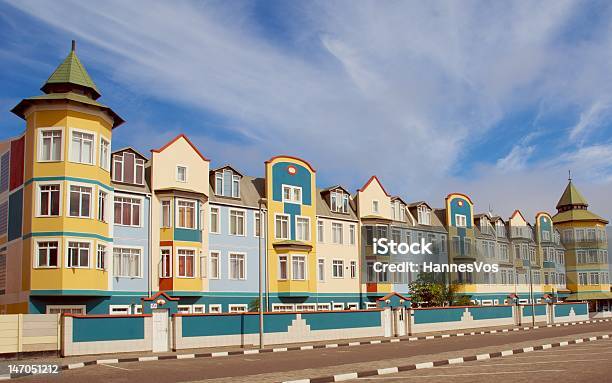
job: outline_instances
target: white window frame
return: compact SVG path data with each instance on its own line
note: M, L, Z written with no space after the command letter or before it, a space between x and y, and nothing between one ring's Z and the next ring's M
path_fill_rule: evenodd
M366 310L376 309L377 307L377 303L375 302L366 302L365 304Z
M192 313L195 314L202 314L206 313L205 304L193 304L192 307ZM198 310L201 309L201 311Z
M130 315L132 314L132 310L131 305L109 305L109 315ZM113 310L116 309L123 310L127 309L127 313L114 313Z
M67 191L66 197L67 199L65 216L71 218L86 219L92 219L94 216L94 199L97 199L97 188L92 184L83 183L77 182L69 182L66 189ZM89 216L74 216L70 215L71 205L71 190L72 186L88 188L91 189L89 204Z
M350 267L350 279L354 279L357 278L357 261L353 260L352 259L349 263Z
M275 238L278 239L283 239L285 240L290 239L291 235L291 216L287 214L276 213L275 215L274 226ZM285 217L287 220L287 236L285 237L280 237L278 232L277 231L277 218L280 217Z
M247 214L246 210L242 209L241 209L232 208L228 209L228 235L234 236L245 237L247 234L247 227L246 223L247 219ZM236 234L233 234L231 228L232 216L232 212L238 212L242 213L242 234L238 234L238 230ZM238 226L235 227L238 229Z
M354 224L349 224L349 245L356 245L356 225Z
M192 312L192 306L190 305L177 305L177 312L180 313L187 314L191 314Z
M380 212L380 204L379 200L372 200L372 212L375 214L379 214Z
M209 304L209 313L222 313L222 305L220 304Z
M221 232L221 221L220 217L221 213L221 208L217 206L209 206L209 229L210 227L209 233L214 234L220 234ZM216 227L216 231L213 231L213 210L216 211L216 217L215 221Z
M209 267L208 274L208 278L216 280L221 279L221 251L217 250L209 250L208 269ZM217 259L217 266L215 271L214 269L214 275L216 275L217 276L213 277L213 264L212 262L213 258ZM212 257L214 253L217 257Z
M36 184L36 206L35 217L58 217L62 216L63 202L63 195L64 183L60 181L37 181ZM42 194L41 186L52 186L57 184L59 187L59 206L58 215L44 215L40 214L41 208L41 192Z
M38 138L37 143L38 147L37 150L37 162L60 162L64 161L65 132L64 127L44 127L42 128L38 128L38 134L37 132ZM43 136L43 132L48 131L61 131L60 140L60 160L46 160L42 159L43 156L42 151L43 147L42 142Z
M344 279L344 260L342 259L332 259L332 278L335 279ZM333 266L337 266L338 265L334 262L339 262L340 264L340 276L334 274L336 274L335 272L336 268Z
M108 212L109 208L108 203L110 195L108 191L101 189L103 188L98 188L97 199L97 219L101 222L108 223ZM101 199L103 199L103 204L101 204ZM101 198L103 194L105 198Z
M237 313L248 312L248 304L228 304L228 312L233 313ZM240 310L235 310L235 309L239 309Z
M224 188L224 183L225 185L223 172L217 171L219 172L215 172L215 180L214 184L215 188L215 195L222 196L223 196ZM220 181L221 184L219 189L217 181Z
M344 244L344 240L343 235L344 227L343 223L339 222L332 222L331 226L332 234L332 243L335 244L340 245ZM335 238L335 234L334 236L335 230L334 229L338 227L339 225L340 230L338 238Z
M282 184L281 192L282 192L282 203L302 204L303 198L303 192L302 187L291 185L286 184ZM289 188L290 190L290 197L289 199L285 198L285 188ZM297 199L295 197L295 192L297 190L299 190L299 196L301 198Z
M331 311L331 303L318 303L317 306L317 311Z
M260 238L261 237L261 233L263 230L262 222L261 217L262 219L262 213L259 211L254 211L253 213L254 231L253 229L254 237ZM259 235L258 233L259 230Z
M291 312L295 311L295 305L293 304L278 303L274 303L273 305L272 303L272 311L275 312Z
M359 304L356 302L347 302L346 305L346 309L349 310L354 310L354 311L359 309Z
M143 305L133 305L133 311L132 311L134 315L142 315L143 313Z
M112 158L111 149L111 140L108 138L100 134L99 139L99 148L100 146L99 155L99 159L100 163L99 166L104 170L108 172L110 172L111 164L111 156ZM106 154L105 158L102 158L103 152L102 147L103 149L103 142L107 144L106 150ZM102 163L103 160L106 163Z
M230 197L235 198L240 198L240 182L241 178L238 174L232 173L231 178L231 193Z
M335 311L342 311L346 308L345 307L344 303L333 303L332 310Z
M68 155L68 162L92 166L97 166L97 162L98 162L97 158L98 152L96 143L98 142L97 138L98 136L96 132L94 132L82 129L74 128L69 128L70 136L69 134ZM75 161L72 160L73 150L72 146L73 142L73 137L74 133L88 134L93 136L92 141L92 159L91 163L87 162Z
M97 248L94 248L94 241L89 239L79 238L75 238L69 237L71 238L65 238L66 245L64 251L65 249L65 267L68 269L91 269L92 263L92 259L93 253L97 251ZM69 253L70 249L69 242L89 243L88 266L69 266Z
M307 216L297 215L295 217L295 230L296 240L302 241L306 241L307 242L311 240L311 222L310 217ZM298 238L298 219L305 219L306 221L306 238L302 239Z
M464 228L467 227L467 216L462 214L455 214L455 223L456 227L460 227ZM462 222L462 224L460 224L460 219Z
M175 248L175 260L177 268L176 278L187 279L193 279L197 277L197 267L198 249L194 247L186 247L182 246ZM179 250L193 251L193 276L181 276L180 273Z
M323 258L318 258L317 261L317 281L320 282L325 282L325 259Z
M308 261L306 256L305 255L297 254L292 254L289 259L290 263L290 274L291 280L308 280ZM303 259L304 270L304 274L303 278L294 278L294 265L293 267L294 258L299 258Z
M113 200L113 215L114 213L115 198L124 198L131 199L139 201L138 206L139 204L139 212L138 225L119 223L114 222L114 225L118 226L127 227L133 227L138 228L143 227L144 203L144 198L140 196L130 194L120 193L114 193ZM132 210L131 216L133 217L133 210L132 203L130 203L130 208ZM122 205L122 212L123 210L123 203Z
M141 246L115 245L112 250L113 250L113 277L115 278L144 279L144 258L145 256L144 251L144 247ZM114 263L114 253L115 249L122 249L139 250L140 254L139 271L139 276L125 275L115 275L115 271L116 269ZM161 247L160 249L160 258L161 256Z
M173 274L173 260L172 247L171 247L163 246L165 247L160 247L160 278L166 279L167 278L172 278ZM163 259L164 257L162 253L162 252L167 251L168 253L167 255L170 261L169 264L169 270L165 271L169 271L169 273L164 273L164 268L165 270Z
M172 200L170 199L162 199L164 200L160 200L160 224L161 228L171 228L172 226ZM165 215L164 211L167 206L167 208L168 224L166 225L164 221L164 215Z
M324 235L325 225L323 220L317 220L317 242L320 243L324 243L324 242L325 233Z
M33 267L41 269L55 269L60 268L62 261L62 254L63 256L62 247L62 242L60 238L50 237L49 238L45 237L36 237L35 242L33 248L34 248L33 261ZM38 263L39 243L41 242L57 242L57 266L40 266Z
M86 305L46 305L46 309L45 309L47 314L50 314L51 309L68 310L74 310L78 309L82 310L83 315L87 313Z
M188 182L188 168L186 165L178 164L176 166L175 174L175 178L177 182L186 183ZM180 179L179 174L179 169L185 169L184 175L185 174L184 180Z
M228 279L231 280L247 280L247 253L243 252L230 251L229 250L227 259L228 273ZM231 256L234 255L243 256L243 265L244 269L243 272L243 276L241 279L240 277L236 278L232 278L231 273Z
M197 213L198 207L198 201L196 200L180 198L175 198L175 227L181 229L194 230L198 230L198 217ZM180 226L180 218L179 220L180 211L179 204L180 202L193 203L193 213L194 227Z
M104 271L108 270L109 254L109 246L106 242L98 241L96 245L96 257L95 268L98 270L104 270ZM104 253L102 261L103 263L102 267L99 267L99 256L100 246L104 246Z

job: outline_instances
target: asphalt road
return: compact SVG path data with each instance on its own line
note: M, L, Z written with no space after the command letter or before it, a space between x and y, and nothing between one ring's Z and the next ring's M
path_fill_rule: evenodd
M131 382L183 382L210 379L222 379L234 382L255 382L263 380L262 374L267 374L268 381L280 381L290 377L294 379L324 375L336 366L351 365L352 368L361 366L361 370L369 369L376 364L380 365L392 360L429 355L437 355L453 353L457 356L470 355L466 350L490 347L505 349L505 345L529 341L533 345L539 344L543 339L563 337L578 338L581 334L612 333L612 322L562 327L542 328L534 330L408 342L389 343L338 348L244 355L238 355L225 357L124 363L113 365L96 365L74 370L63 371L58 375L44 375L19 378L22 382ZM440 370L435 368L432 373Z
M445 383L488 383L493 381L497 383L525 383L530 382L547 383L570 382L612 382L612 340L600 340L581 344L533 352L528 354L521 354L483 361L470 362L458 365L438 367L430 369L353 380L353 382L382 382L389 383L402 382Z

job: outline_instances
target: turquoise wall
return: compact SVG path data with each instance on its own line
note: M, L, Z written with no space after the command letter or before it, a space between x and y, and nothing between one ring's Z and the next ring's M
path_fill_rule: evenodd
M302 317L310 327L311 330L345 329L350 328L377 327L381 326L381 315L380 311L369 311L326 313L302 313Z
M491 306L489 307L485 306L483 307L471 307L468 309L472 316L476 320L495 319L508 318L512 317L512 306Z
M449 308L447 309L435 309L415 310L413 315L415 324L438 323L443 322L447 322L460 321L465 310L464 308Z
M573 308L576 315L586 315L588 312L588 305L585 303L577 303L573 304L567 304L555 305L555 316L559 317L564 316L569 316L570 310Z
M73 317L73 342L90 342L101 341L124 340L131 340L144 339L144 317L110 317L84 318Z
M253 334L259 332L259 315L245 314L238 314L234 315L204 315L182 316L182 337L207 336ZM296 314L265 314L264 319L264 332L270 333L287 331L290 324L296 318Z
M535 315L546 315L546 306L544 305L535 305ZM528 306L523 306L523 316L532 316L532 306L530 305L526 305Z

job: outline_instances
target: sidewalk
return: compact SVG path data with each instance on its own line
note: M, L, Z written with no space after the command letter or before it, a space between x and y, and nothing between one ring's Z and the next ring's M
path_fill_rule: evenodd
M8 374L8 365L25 364L58 364L64 369L73 369L95 364L112 364L116 363L172 359L181 359L211 357L218 357L265 352L280 352L321 348L352 347L367 344L413 341L425 341L431 339L497 333L505 333L515 331L526 331L541 328L552 327L544 323L536 323L536 327L526 326L503 326L483 328L468 329L456 331L442 331L423 333L411 336L405 336L398 338L360 338L285 344L267 345L260 351L256 345L199 348L181 350L174 352L170 351L161 353L141 352L77 356L67 357L46 357L6 360L0 361L0 375ZM581 322L576 322L557 325L588 325L589 323L608 322L612 319L600 319Z

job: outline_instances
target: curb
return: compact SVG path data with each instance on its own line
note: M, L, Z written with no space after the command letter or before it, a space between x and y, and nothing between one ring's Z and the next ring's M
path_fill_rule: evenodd
M578 325L595 323L608 322L612 321L612 317L605 319L598 319L575 322L569 322L531 327L527 326L492 330L424 336L418 336L402 338L389 338L366 341L360 341L341 343L322 344L287 347L242 350L218 352L183 354L152 356L129 357L123 358L107 358L67 364L58 366L60 371L71 370L93 365L126 363L131 362L143 362L165 360L169 360L222 357L236 355L244 355L318 349L348 347L363 345L406 342L478 335L504 333L519 331L527 331L533 329L557 327ZM34 375L31 373L14 373L10 374L0 375L0 380L5 380Z
M612 338L612 334L608 334L586 338L581 338L568 341L553 343L502 351L441 360L379 369L345 373L327 376L301 379L297 380L284 381L281 383L319 383L336 382L366 377L384 375L407 371L432 368L440 366L465 363L466 362L491 359L518 354L542 350L599 340Z

